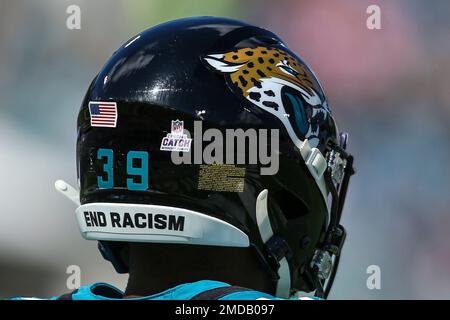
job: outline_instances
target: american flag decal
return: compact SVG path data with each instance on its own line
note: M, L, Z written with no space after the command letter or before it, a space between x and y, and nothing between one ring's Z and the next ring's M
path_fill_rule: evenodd
M111 127L115 128L117 124L117 106L116 102L89 102L89 110L91 118L91 127Z

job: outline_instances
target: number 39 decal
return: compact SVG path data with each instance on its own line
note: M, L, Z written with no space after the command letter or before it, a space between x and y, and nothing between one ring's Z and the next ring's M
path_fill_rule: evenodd
M148 190L148 163L149 157L148 152L142 151L129 151L127 155L127 175L129 176L126 181L128 190L139 191ZM114 153L112 149L106 149L100 148L97 152L97 159L105 161L103 165L103 171L106 176L97 176L97 181L99 189L110 189L114 187ZM140 160L140 167L134 166L134 160ZM136 177L140 177L140 182L136 182Z

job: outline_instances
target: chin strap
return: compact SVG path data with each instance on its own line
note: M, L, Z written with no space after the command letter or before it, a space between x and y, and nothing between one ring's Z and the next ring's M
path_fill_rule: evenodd
M267 201L268 197L268 191L266 188L258 195L256 203L256 218L261 238L265 245L266 249L266 254L269 261L276 269L279 278L277 282L276 296L283 298L289 298L291 289L291 280L288 259L293 255L286 241L282 238L274 234L270 221L268 213Z

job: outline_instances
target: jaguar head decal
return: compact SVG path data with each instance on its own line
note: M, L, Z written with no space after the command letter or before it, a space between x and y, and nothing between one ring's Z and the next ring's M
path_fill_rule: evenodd
M299 146L304 139L309 139L312 145L318 145L320 124L328 120L330 113L320 86L315 77L305 64L297 59L287 52L277 48L262 47L244 48L228 52L211 54L204 57L205 62L216 71L225 75L229 85L235 93L243 96L253 104L274 115L282 121L294 143Z

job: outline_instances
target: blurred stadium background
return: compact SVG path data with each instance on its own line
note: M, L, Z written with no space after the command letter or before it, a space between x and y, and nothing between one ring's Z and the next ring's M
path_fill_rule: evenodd
M343 219L349 234L338 276L330 299L385 299L450 298L450 125L450 1L423 1L412 0L380 1L376 0L306 1L293 0L259 1L83 0L0 1L0 297L19 295L32 296L49 296L66 292L66 267L73 264L81 267L82 284L104 281L125 287L126 276L116 276L111 266L99 256L95 242L84 241L79 234L72 204L54 191L53 182L60 177L76 185L75 154L76 116L84 94L90 82L113 51L132 36L157 23L185 16L214 15L243 19L274 30L311 65L322 81L339 124L351 133L351 149L356 157L357 174L352 183ZM66 7L71 4L80 5L82 12L82 30L66 29ZM369 4L378 4L382 11L382 30L368 30L366 9ZM381 269L381 290L369 290L366 285L368 265L378 265Z

